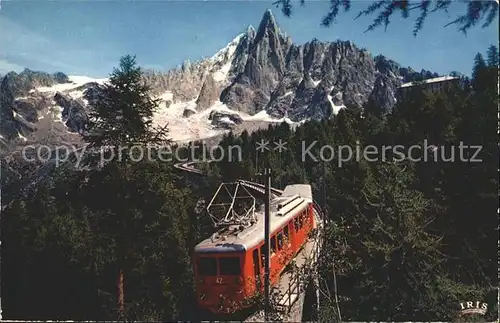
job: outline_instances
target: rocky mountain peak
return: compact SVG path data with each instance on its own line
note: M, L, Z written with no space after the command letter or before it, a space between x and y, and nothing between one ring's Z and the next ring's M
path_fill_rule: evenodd
M343 107L350 106L362 107L369 99L388 111L395 103L395 93L398 86L404 81L422 76L435 76L425 71L418 73L410 69L403 68L398 64L380 55L374 57L365 49L359 48L350 41L327 42L316 39L302 45L293 44L290 38L281 32L270 10L266 10L251 44L248 40L243 47L241 42L235 58L239 68L235 70L235 80L226 88L222 90L220 101L226 104L229 108L246 112L252 114L265 109L269 115L281 117L286 113L290 119L296 121L312 117L319 118L328 117ZM247 32L250 36L253 32Z
M36 87L53 86L51 85L62 83L70 83L69 78L63 73L59 72L52 74L31 70L26 68L19 74L13 71L6 74L1 81L2 95L6 95L6 91L8 91L15 97L25 95L30 90Z
M256 32L255 28L251 25L249 25L246 30L245 33L248 37L255 38Z
M374 57L365 49L359 48L350 41L329 42L315 39L304 44L296 44L280 30L271 10L266 10L257 29L250 26L211 57L192 63L187 60L178 67L166 72L146 71L142 77L152 88L152 94L164 101L163 107L170 111L181 109L181 115L170 112L164 114L191 124L192 114L199 114L195 118L204 118L206 109L211 114L220 107L229 108L235 113L243 112L252 115L265 110L267 115L281 119L285 116L293 121L300 121L310 118L329 118L343 108L356 107L361 108L368 102L388 112L396 102L395 91L402 83L438 76L426 70L418 72L410 68L403 68L395 62L380 55ZM37 122L37 116L49 106L58 106L62 108L59 123L74 133L85 131L87 121L86 104L100 98L99 84L87 83L77 88L56 85L70 81L63 73L51 74L26 70L21 73L10 72L0 80L0 139L22 138L30 133ZM32 90L36 87L72 88L56 95L44 94ZM230 120L229 124L238 124L236 118L214 113L216 119ZM86 102L81 101L78 96L72 97L77 92L86 93Z
M256 39L259 40L264 37L266 33L270 34L274 34L277 35L281 33L274 17L270 9L267 9L264 14L259 25L259 26L257 34Z
M190 73L191 71L191 64L190 60L187 60L182 63L181 70L185 73Z
M38 121L37 111L46 108L48 104L46 100L39 98L36 94L30 95L30 91L38 87L45 87L63 83L70 83L69 78L64 74L60 72L52 74L24 69L21 73L11 72L7 73L0 81L0 136L8 140L12 140L28 134L35 129L34 123Z

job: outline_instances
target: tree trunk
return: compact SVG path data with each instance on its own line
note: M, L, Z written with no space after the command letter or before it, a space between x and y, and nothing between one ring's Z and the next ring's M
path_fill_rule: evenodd
M124 317L124 276L123 269L120 269L118 279L117 285L118 291L118 305L120 319Z

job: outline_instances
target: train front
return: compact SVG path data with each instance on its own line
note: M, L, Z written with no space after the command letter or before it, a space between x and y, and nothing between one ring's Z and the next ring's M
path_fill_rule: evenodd
M196 246L193 258L196 283L196 289L199 306L215 314L231 314L246 306L245 304L248 298L248 285L244 277L245 259L246 254L244 248L238 245L227 243L214 245L209 238Z

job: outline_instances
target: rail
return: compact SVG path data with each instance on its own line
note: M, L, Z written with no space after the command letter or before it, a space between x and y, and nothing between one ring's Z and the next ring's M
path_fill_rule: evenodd
M287 313L289 313L291 309L295 303L299 298L300 292L301 292L300 287L300 271L294 268L289 281L288 286L286 291L281 298L278 303L278 307L279 307Z
M197 174L201 175L205 174L200 170L193 167L193 165L197 162L186 162L184 163L180 163L174 164L174 167L180 170L188 172Z

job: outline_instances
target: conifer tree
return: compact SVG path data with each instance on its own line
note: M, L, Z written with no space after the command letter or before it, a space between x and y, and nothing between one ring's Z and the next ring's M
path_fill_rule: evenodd
M91 102L91 122L88 134L84 137L95 154L91 157L102 158L104 152L115 156L105 165L101 159L101 168L90 170L86 177L87 184L85 190L92 193L86 196L89 207L95 211L91 221L102 230L102 236L115 246L112 253L104 265L115 267L117 280L116 281L119 317L125 316L125 281L127 273L133 277L132 271L136 257L144 245L131 237L137 234L138 226L147 226L160 221L161 212L150 205L152 211L145 213L144 204L148 197L143 194L151 194L147 188L142 187L144 175L153 164L144 160L149 157L150 150L160 149L157 144L169 144L166 134L166 128L153 128L151 119L160 101L151 98L149 86L143 82L141 69L136 65L135 58L128 55L121 58L119 66L110 76L109 82L100 89L99 99ZM132 148L143 155L133 155Z
M158 109L160 101L150 97L150 87L143 81L141 68L137 66L134 56L126 55L120 59L119 68L115 68L109 79L109 84L102 85L99 89L99 100L93 100L89 91L86 98L90 103L91 112L89 117L90 121L89 130L84 137L85 141L89 143L91 148L99 148L107 146L115 147L134 144L163 144L167 139L166 127L159 129L152 128L152 119L154 112Z
M498 68L499 62L499 52L497 47L493 45L492 45L488 48L487 55L487 62L489 67Z
M479 53L475 56L474 60L474 64L473 68L472 75L473 84L475 88L485 86L481 83L484 81L484 76L486 69L485 69L487 65L482 54L480 53Z
M448 203L453 211L456 232L454 244L459 245L465 258L470 259L455 267L461 268L463 279L481 281L487 284L497 281L494 265L495 250L494 245L498 235L498 228L495 224L496 218L495 210L497 201L498 175L498 156L499 158L497 126L498 90L496 82L498 71L498 66L488 66L480 59L483 55L477 54L474 66L474 77L472 81L474 85L474 92L469 98L457 127L458 140L467 145L473 145L481 148L475 159L482 162L460 162L453 166L454 173L449 175L450 181L447 194L451 198ZM465 157L470 159L474 153L473 148L465 152ZM462 181L467 181L467 185L458 185L458 178ZM477 271L472 278L470 274L474 269ZM474 221L471 223L471 214L474 214ZM494 52L494 48L490 48L489 52ZM462 235L462 239L457 238Z

